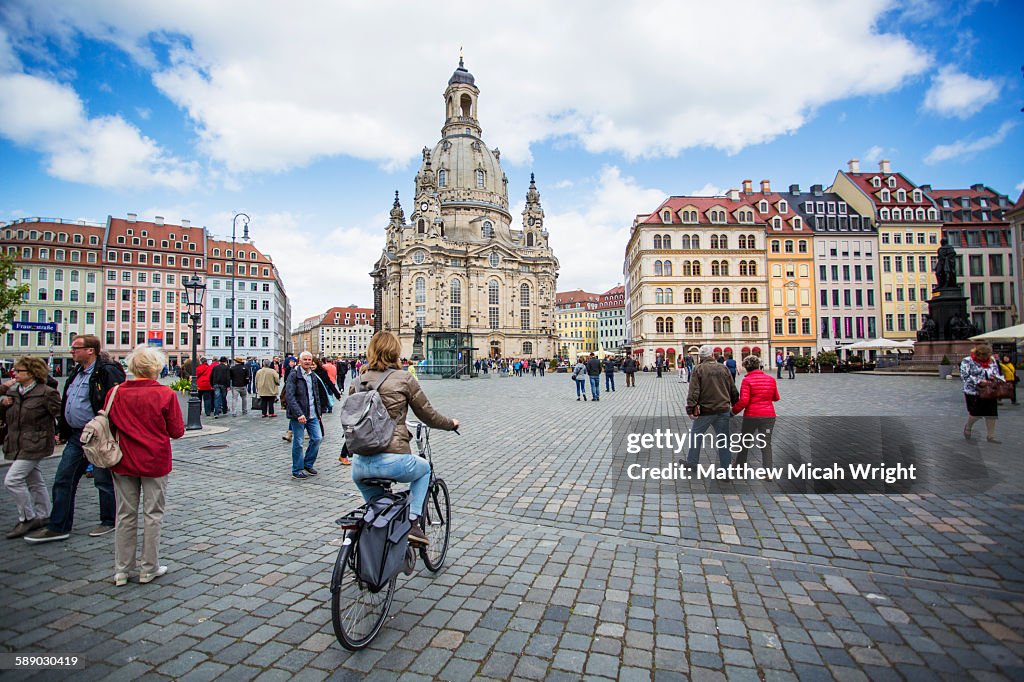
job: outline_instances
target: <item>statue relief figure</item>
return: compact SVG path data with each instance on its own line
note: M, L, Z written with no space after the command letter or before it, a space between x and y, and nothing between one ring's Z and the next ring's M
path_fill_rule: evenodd
M417 321L414 330L414 345L422 344L422 328L421 324Z
M941 244L937 252L937 260L934 269L938 289L957 287L957 274L956 251L949 243L948 239L943 238L940 243Z
M937 325L930 315L924 315L924 319L921 328L917 333L917 341L933 341L937 339Z
M948 324L952 340L966 340L978 334L978 330L976 325L965 317L962 313L958 312L953 315Z

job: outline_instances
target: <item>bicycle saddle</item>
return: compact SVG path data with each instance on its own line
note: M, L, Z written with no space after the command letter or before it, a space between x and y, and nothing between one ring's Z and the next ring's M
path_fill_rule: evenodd
M377 478L367 478L365 479L360 479L360 483L368 485L373 485L382 487L389 488L397 482L393 479Z

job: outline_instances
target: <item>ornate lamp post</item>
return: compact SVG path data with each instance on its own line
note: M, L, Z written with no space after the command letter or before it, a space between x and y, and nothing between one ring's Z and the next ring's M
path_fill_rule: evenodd
M242 238L245 242L250 240L248 228L250 217L244 213L240 212L235 214L232 220L232 241L231 296L231 325L232 329L231 344L231 359L232 363L235 355L235 350L237 334L235 325L236 307L236 272L237 268L236 261L236 228L238 219L243 217L243 233Z
M188 405L188 410L186 430L199 430L203 428L201 421L201 405L196 378L197 362L197 343L198 329L202 318L203 300L206 290L206 284L194 273L191 277L182 277L182 283L186 291L186 300L190 322L192 337L192 362L193 372L192 383Z

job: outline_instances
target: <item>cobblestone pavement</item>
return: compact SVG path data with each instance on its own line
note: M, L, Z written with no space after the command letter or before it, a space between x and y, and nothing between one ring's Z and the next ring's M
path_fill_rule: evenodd
M601 402L576 402L566 375L424 383L435 407L463 421L463 435L434 433L435 462L453 492L453 542L444 571L401 577L390 619L368 650L350 655L333 640L327 588L339 534L332 520L360 502L347 470L336 463L340 431L330 415L317 479L292 481L284 419L222 418L230 432L176 442L161 556L172 572L149 585L112 586L112 536L87 537L97 517L96 495L88 480L79 489L76 529L69 541L37 545L8 540L0 564L5 607L0 612L0 650L76 654L89 662L81 671L34 673L47 679L496 679L749 680L1024 679L1024 495L1017 483L1024 407L1004 407L998 425L1005 446L961 442L962 472L967 479L979 472L1002 484L973 494L822 495L722 492L624 494L616 492L613 421L617 416L681 418L685 383L639 374L636 388L603 394ZM958 383L923 377L802 375L781 383L781 415L901 415L935 425L956 441L965 414ZM9 498L0 508L0 526L14 526L14 507ZM5 673L5 679L26 679L30 672ZM44 468L51 479L57 462L48 460Z

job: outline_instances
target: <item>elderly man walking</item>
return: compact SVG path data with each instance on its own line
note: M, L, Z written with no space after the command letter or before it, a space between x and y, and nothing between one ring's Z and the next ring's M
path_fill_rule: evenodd
M322 410L318 393L314 388L314 374L315 364L311 353L305 351L300 354L298 366L287 375L285 390L285 401L292 438L292 477L298 480L304 480L319 473L314 467L323 435L320 417ZM309 435L309 444L303 455L302 447L304 433Z
M698 464L704 439L702 435L710 428L714 429L718 443L719 465L726 468L732 463L727 441L730 434L730 421L732 405L738 401L739 394L729 370L715 360L712 346L706 345L699 348L699 364L692 372L686 404L686 412L694 421L691 430L691 444L687 460L688 466L694 467Z

